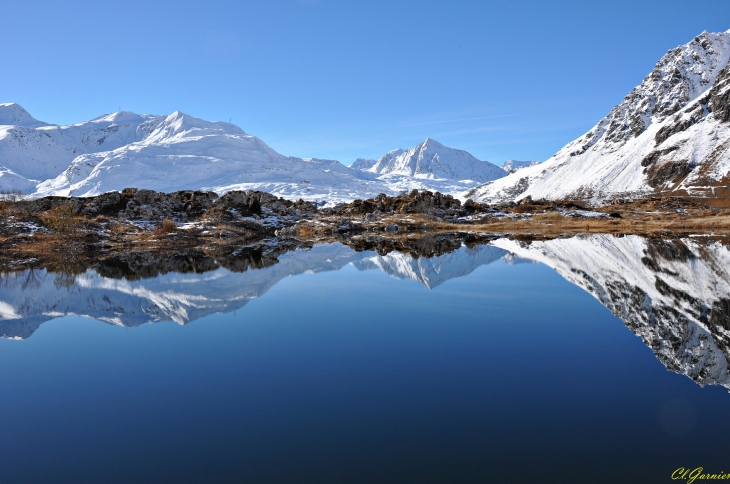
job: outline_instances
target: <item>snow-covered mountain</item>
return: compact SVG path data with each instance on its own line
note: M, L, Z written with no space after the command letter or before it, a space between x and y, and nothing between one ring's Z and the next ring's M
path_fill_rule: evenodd
M119 191L127 187L139 187L166 192L189 189L200 189L222 193L232 190L261 190L292 199L339 200L376 195L388 189L376 181L355 177L356 173L336 161L287 157L276 152L259 139L228 123L206 121L178 112L156 121L147 136L113 150L91 153L76 157L62 174L38 184L36 195L90 196L110 191Z
M423 142L407 150L399 149L391 151L379 159L368 171L375 173L389 175L401 175L428 178L440 178L456 180L471 180L485 182L504 176L503 170L488 162L478 160L466 151L449 148L432 139L427 139Z
M126 273L119 268L139 266L146 274L155 263L148 259L134 262L114 261L111 269L88 270L82 274L70 277L40 269L0 275L0 338L27 339L43 322L65 315L78 315L117 325L132 327L147 323L170 321L184 324L214 313L228 313L245 306L247 302L264 294L283 278L300 274L338 270L351 263L361 270L379 269L396 278L415 280L431 288L451 279L469 274L479 266L493 262L505 254L504 250L486 244L470 248L463 246L449 253L431 258L415 258L411 255L394 251L383 257L372 251L358 252L346 246L335 243L289 252L270 260L259 269L241 270L234 260L225 269L211 258L194 264L188 273L167 272L175 263L165 266L160 275L143 279L131 272L129 280L121 277ZM209 268L207 272L200 273L201 268Z
M528 161L513 160L511 159L504 162L501 167L505 172L510 173L527 167L534 166L540 163L539 161L527 160Z
M688 43L668 51L641 84L635 88L590 131L566 146L544 163L523 169L506 177L471 190L463 197L488 202L500 202L516 200L529 196L535 199L581 198L597 204L616 197L636 197L658 192L715 197L726 183L722 181L730 170L730 56L730 31L722 33L702 33Z
M47 123L37 120L30 115L24 108L17 104L13 103L0 103L0 125L17 126L35 128L49 125Z
M351 169L362 170L368 170L377 163L377 160L358 158L350 166Z
M553 268L568 281L586 290L618 317L652 349L658 359L670 370L688 376L700 384L723 385L730 390L730 252L721 242L700 242L694 238L669 240L647 239L636 236L588 235L526 244L507 239L496 240L493 244L523 258L543 263Z
M80 155L112 150L144 138L151 132L159 117L122 112L100 117L87 122L66 126L51 125L35 119L27 111L17 104L0 104L0 190L19 189L25 192L32 192L40 181L56 177L67 169L72 161Z
M505 174L494 165L477 160L465 152L447 148L431 139L414 148L405 151L394 166L389 167L383 162L390 154L378 161L358 159L350 168L334 160L290 157L279 154L259 139L228 123L207 121L179 112L166 116L140 115L129 112L119 112L70 126L58 126L38 121L17 104L0 104L0 191L19 189L34 196L87 196L134 187L166 192L193 189L210 190L220 194L232 190L260 190L291 199L302 199L332 204L373 197L380 193L392 195L415 188L454 194Z

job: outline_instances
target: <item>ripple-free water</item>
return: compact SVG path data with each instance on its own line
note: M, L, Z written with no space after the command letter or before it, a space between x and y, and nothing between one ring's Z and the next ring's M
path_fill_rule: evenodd
M356 252L338 243L289 252L269 267L236 272L221 268L201 273L167 273L144 279L103 277L93 269L71 278L40 269L4 275L0 298L0 426L0 482L670 482L674 469L702 467L711 472L729 471L730 400L723 304L730 297L727 248L716 242L654 241L633 237L588 236L528 244L505 239L428 259L397 253Z

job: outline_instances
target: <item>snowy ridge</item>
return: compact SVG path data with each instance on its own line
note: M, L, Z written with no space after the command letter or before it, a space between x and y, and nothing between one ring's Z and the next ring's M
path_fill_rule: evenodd
M211 314L232 312L245 306L247 302L264 294L282 279L292 275L338 270L351 263L361 270L380 269L397 279L412 279L432 288L450 279L468 274L483 264L489 264L506 253L501 249L486 245L470 248L464 246L451 253L429 259L414 259L410 254L392 253L382 257L371 251L358 252L340 244L316 245L310 250L298 250L281 255L276 263L265 268L235 272L222 268L203 273L169 273L146 279L132 280L105 277L90 269L72 279L40 269L0 275L0 337L11 339L23 339L29 337L43 322L65 315L78 315L121 326L134 327L142 324L169 321L185 324Z
M730 375L728 364L730 351L730 251L719 242L700 244L693 239L673 240L655 240L632 236L591 235L526 244L507 239L496 240L493 244L517 256L543 263L553 268L565 279L589 292L619 318L651 348L659 360L670 370L688 376L700 384L722 385L730 389Z
M373 167L377 162L377 160L372 160L368 159L358 158L350 166L351 169L362 170L367 170Z
M502 179L483 185L466 193L462 197L487 202L501 202L517 200L529 196L535 199L552 199L575 198L601 203L612 198L641 196L656 192L672 191L697 195L714 196L714 191L707 185L717 185L730 170L730 130L727 106L730 71L726 68L730 54L730 31L722 33L703 33L688 43L667 52L645 79L585 135L570 143L544 163L520 170Z

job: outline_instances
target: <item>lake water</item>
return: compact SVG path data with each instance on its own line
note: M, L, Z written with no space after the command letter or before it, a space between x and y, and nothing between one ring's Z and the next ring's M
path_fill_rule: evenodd
M674 469L702 467L709 472L730 472L730 350L730 252L723 243L705 238L649 240L638 237L583 236L539 242L503 239L446 250L430 258L411 253L358 251L337 243L277 253L241 251L239 263L187 258L162 263L138 255L74 274L38 269L3 274L0 290L0 468L0 482L580 482L670 482Z

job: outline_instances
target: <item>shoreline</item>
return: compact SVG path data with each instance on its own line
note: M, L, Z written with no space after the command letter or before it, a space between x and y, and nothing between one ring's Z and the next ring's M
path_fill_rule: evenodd
M730 209L680 198L660 198L621 202L601 207L587 208L578 201L525 201L498 206L459 201L451 196L427 191L416 191L396 197L381 195L373 199L355 201L335 208L319 209L310 202L285 200L264 192L230 192L221 197L213 193L188 191L167 194L144 190L129 189L84 199L56 197L27 201L0 201L0 271L51 264L63 271L83 260L83 265L136 253L196 254L223 261L241 258L244 267L254 266L270 254L320 243L339 242L359 250L406 250L419 257L438 252L436 240L449 240L448 245L484 241L509 235L524 241L541 240L585 234L639 235L652 238L673 238L702 235L726 242L730 239ZM418 243L431 249L417 250Z

